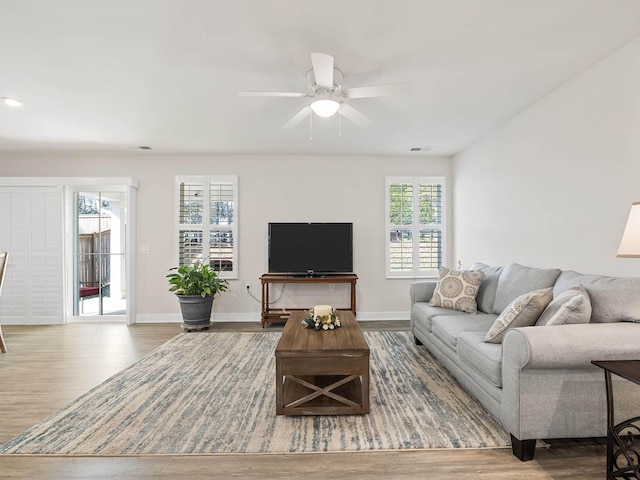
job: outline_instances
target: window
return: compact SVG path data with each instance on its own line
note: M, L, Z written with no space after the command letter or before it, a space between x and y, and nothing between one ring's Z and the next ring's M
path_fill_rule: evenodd
M445 177L386 177L386 252L388 277L424 277L437 276L437 270L443 265L445 238Z
M179 176L178 184L178 264L185 265L208 260L213 269L220 272L223 278L237 278L237 247L238 243L237 232L237 176Z

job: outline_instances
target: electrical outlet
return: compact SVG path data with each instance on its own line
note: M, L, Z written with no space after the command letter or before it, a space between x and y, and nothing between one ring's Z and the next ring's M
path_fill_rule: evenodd
M248 293L250 290L251 284L249 282L245 282L245 288Z

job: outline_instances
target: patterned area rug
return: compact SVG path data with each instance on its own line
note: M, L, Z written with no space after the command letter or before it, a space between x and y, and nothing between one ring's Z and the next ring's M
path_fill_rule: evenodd
M0 447L0 454L102 455L245 453L273 453L410 449L503 447L509 446L509 436L499 424L442 369L422 347L416 347L408 332L365 332L371 351L371 411L370 415L288 417L275 415L275 347L281 334L275 332L243 333L204 332L180 334L45 420Z

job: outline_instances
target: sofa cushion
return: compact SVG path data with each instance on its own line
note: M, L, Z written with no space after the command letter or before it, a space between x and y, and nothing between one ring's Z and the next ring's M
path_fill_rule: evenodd
M623 278L581 274L574 271L563 271L558 278L554 287L554 295L558 295L574 285L582 284L590 297L592 310L591 323L606 323L622 321L640 321L640 278Z
M432 329L432 320L435 316L456 315L460 315L459 311L437 307L430 306L427 302L416 302L412 308L411 315L414 320L421 323L429 333Z
M496 294L492 312L500 315L513 300L522 295L536 290L553 287L556 280L562 271L558 269L543 269L533 268L513 263L506 266L500 275L498 282Z
M520 296L511 302L508 306L497 318L485 337L485 341L491 343L501 343L504 335L508 329L529 326L533 326L536 322L540 315L552 299L552 288L539 289Z
M491 383L497 387L502 388L502 375L501 371L502 357L502 345L484 342L484 332L477 332L467 331L459 334L457 341L457 352L459 357L463 361L470 367L482 375Z
M492 313L499 278L502 271L503 271L503 267L494 267L481 263L476 263L470 268L473 270L478 270L483 271L484 275L476 297L479 312Z
M476 313L477 309L476 296L483 277L484 273L478 270L469 271L459 270L453 270L443 267L439 269L439 280L430 302L431 306L448 308L469 313Z
M454 350L456 350L459 333L469 331L477 331L486 333L497 317L495 314L485 314L481 313L474 315L464 314L453 315L437 316L432 319L432 334Z
M582 285L574 285L553 299L545 309L536 322L536 326L549 326L566 324L589 323L592 311L590 297Z

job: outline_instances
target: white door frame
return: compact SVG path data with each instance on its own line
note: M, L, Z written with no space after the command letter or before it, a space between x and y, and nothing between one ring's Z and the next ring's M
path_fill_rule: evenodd
M65 319L65 323L84 322L124 322L128 325L135 323L136 313L136 243L137 239L136 230L137 219L136 210L137 203L136 198L138 182L134 179L126 177L118 178L111 177L105 178L95 177L97 178L82 178L82 183L71 177L65 187ZM125 315L108 315L93 317L74 315L74 294L75 288L73 271L75 259L74 253L75 231L74 221L75 217L74 194L78 192L96 190L106 192L120 192L126 194L127 226L125 234L125 260L127 299L127 306Z

